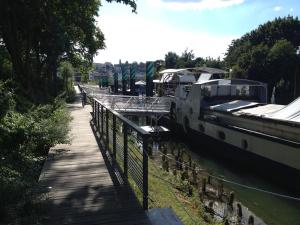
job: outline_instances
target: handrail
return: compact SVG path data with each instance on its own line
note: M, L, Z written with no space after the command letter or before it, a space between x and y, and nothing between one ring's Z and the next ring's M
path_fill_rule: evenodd
M119 113L110 108L103 105L98 99L94 98L94 101L98 102L101 105L105 108L109 110L109 111L120 119L125 123L136 131L144 136L150 136L150 134L148 132L141 128L137 125Z
M93 97L92 102L92 108L93 110L92 115L96 130L100 134L100 138L103 140L105 149L109 152L112 159L112 165L116 165L122 174L127 183L134 182L134 186L138 187L138 190L142 193L142 197L141 201L145 210L148 209L148 155L147 151L150 134L128 119L110 107L107 106L97 99ZM136 155L140 160L133 160L131 155ZM124 128L121 132L118 128L119 124ZM123 136L122 141L116 141ZM140 144L142 144L142 151L138 150L140 149ZM136 191L134 187L132 191ZM134 133L132 131L136 132L135 136ZM134 140L132 142L128 140ZM140 157L137 156L140 153Z

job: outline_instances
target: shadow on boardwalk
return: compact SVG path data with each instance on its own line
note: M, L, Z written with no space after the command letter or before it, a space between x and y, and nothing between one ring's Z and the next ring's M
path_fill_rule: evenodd
M115 170L110 163L109 155L103 150L99 136L90 120L90 106L82 108L80 103L78 102L69 106L73 120L71 124L71 130L72 140L70 145L60 145L56 146L50 150L48 158L45 163L39 182L40 186L47 197L47 214L43 220L43 224L82 224L86 225L91 224L126 224L130 225L139 224L150 224L144 211L138 202L132 191L125 183Z

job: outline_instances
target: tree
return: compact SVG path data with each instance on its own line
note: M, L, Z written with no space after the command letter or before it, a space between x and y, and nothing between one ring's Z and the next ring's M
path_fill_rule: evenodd
M207 57L198 65L201 66L205 66L215 68L223 69L225 68L224 61L219 58L221 57L219 57L216 59L215 59L211 57Z
M195 62L194 60L195 56L193 52L193 50L191 50L185 49L185 50L182 54L180 58L178 60L177 64L177 68L191 68L195 67Z
M239 77L256 80L268 83L269 95L269 99L272 92L273 87L277 85L279 89L285 88L285 100L280 101L286 103L291 100L294 86L294 77L296 66L296 47L300 45L300 22L297 17L295 18L288 16L289 17L279 18L261 25L256 29L246 34L239 39L233 41L227 51L225 60L227 67L231 67L231 77Z
M65 61L60 63L59 72L59 73L63 79L64 89L67 93L71 90L72 83L72 79L74 75L74 69L72 65L69 62Z
M168 52L165 56L165 65L166 69L172 68L176 68L177 63L179 56L174 52Z
M98 14L100 4L100 0L90 0L82 1L78 0L68 1L58 0L54 1L50 0L14 0L16 1L3 0L0 4L0 40L2 40L9 54L13 66L14 74L14 80L17 81L24 91L26 95L36 101L44 101L48 94L57 95L57 69L60 61L67 59L71 61L75 58L86 59L90 64L94 56L98 50L105 47L104 42L104 36L100 29L96 26L96 17ZM135 13L136 7L135 1L129 0L115 0L115 2L121 2L125 4L129 4ZM112 3L112 0L107 1Z
M284 104L290 102L293 98L294 85L295 85L294 81L295 69L296 71L297 56L295 50L293 46L290 41L284 40L278 40L273 46L270 50L267 58L269 66L270 71L269 82L269 93L276 84L277 88L277 94L276 98L278 103Z

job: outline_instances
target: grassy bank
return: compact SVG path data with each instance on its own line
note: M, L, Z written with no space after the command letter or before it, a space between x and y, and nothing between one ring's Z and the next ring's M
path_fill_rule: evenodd
M172 208L176 214L185 225L191 225L218 224L222 224L222 222L216 220L204 211L204 204L199 196L199 189L192 186L188 180L181 180L182 173L179 170L175 176L172 172L165 171L160 164L158 159L154 157L149 157L148 165L149 199L149 208ZM133 140L129 140L128 147L129 151L133 151L137 161L142 160L142 156L137 146ZM133 179L129 176L129 182L142 205L142 194ZM117 160L121 166L122 164L122 159L117 155Z

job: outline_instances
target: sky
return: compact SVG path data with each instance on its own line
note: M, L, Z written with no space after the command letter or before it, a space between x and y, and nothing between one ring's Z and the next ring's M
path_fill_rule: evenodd
M223 58L231 41L240 37L254 29L260 25L277 17L282 17L290 15L300 17L300 5L299 0L137 0L137 13L133 13L130 7L123 4L113 3L108 3L104 0L102 0L97 21L97 26L104 32L106 48L104 50L100 50L94 58L94 62L101 63L107 62L118 63L119 60L131 62L143 62L164 59L166 54L170 51L175 52L180 56L186 49L193 50L196 57L204 57Z

